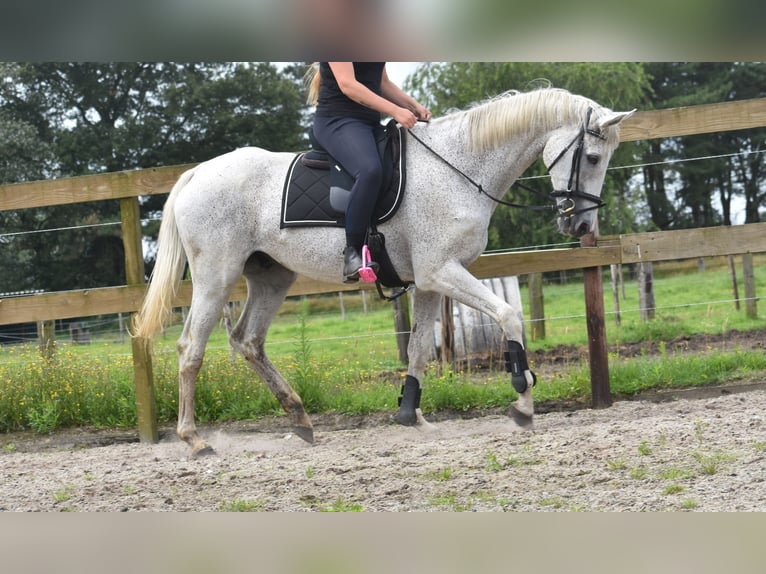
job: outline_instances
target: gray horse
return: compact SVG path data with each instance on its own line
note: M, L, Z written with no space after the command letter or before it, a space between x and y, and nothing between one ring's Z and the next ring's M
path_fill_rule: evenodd
M440 299L444 295L487 314L501 326L507 341L506 366L520 398L510 406L515 421L526 424L532 423L534 374L528 368L518 313L465 270L485 249L491 214L512 183L541 156L552 178L560 232L577 237L593 230L606 168L619 139L618 124L634 112L613 112L586 98L550 87L525 93L509 92L464 110L413 127L406 150L407 192L395 217L379 226L398 276L416 286L408 369L396 418L402 425L427 426L419 407L421 387ZM260 148L243 148L209 160L182 174L165 203L156 265L133 335L149 339L167 322L187 259L194 285L191 307L177 346L179 358L179 400L178 435L192 447L192 456L214 452L197 431L194 416L195 384L208 340L235 283L244 275L248 290L246 305L229 339L273 392L302 439L313 443L313 427L299 397L264 353L266 331L298 274L325 282L341 282L344 234L341 228L280 228L282 189L294 153L274 153Z

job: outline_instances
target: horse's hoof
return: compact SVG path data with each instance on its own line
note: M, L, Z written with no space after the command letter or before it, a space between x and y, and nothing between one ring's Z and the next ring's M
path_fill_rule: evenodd
M202 446L193 449L192 454L192 459L195 459L210 456L214 456L218 453L209 445L206 444Z
M423 417L421 409L419 407L413 411L399 411L396 416L394 416L392 420L403 426L413 427L420 431L432 432L436 430L436 426L430 423Z
M314 435L312 427L299 426L295 426L294 429L295 434L305 441L310 444L314 444Z
M394 419L397 423L403 426L414 426L418 423L418 419L415 410L399 410L395 416Z
M437 426L429 422L423 417L422 411L419 407L415 411L417 419L416 425L418 430L430 433L431 432L437 432Z
M533 416L520 412L514 405L510 405L508 416L519 426L523 428L528 428L532 426L533 422Z

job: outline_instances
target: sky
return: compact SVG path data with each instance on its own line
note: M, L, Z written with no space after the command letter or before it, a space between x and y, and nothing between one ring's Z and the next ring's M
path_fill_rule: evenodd
M400 87L402 87L408 75L413 73L420 62L387 62L386 69L390 80Z

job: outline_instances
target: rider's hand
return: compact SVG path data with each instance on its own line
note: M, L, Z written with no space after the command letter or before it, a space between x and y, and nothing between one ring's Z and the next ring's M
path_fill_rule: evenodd
M407 129L412 128L416 124L418 119L416 115L411 111L405 108L400 107L393 116L394 120L402 126Z
M419 103L414 111L419 120L424 121L430 121L432 117L431 111L426 108Z

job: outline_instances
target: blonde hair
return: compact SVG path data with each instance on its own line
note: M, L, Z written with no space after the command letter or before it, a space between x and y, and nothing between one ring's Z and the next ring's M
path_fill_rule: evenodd
M309 67L309 68L304 76L304 82L308 90L307 102L309 105L316 106L318 101L321 79L321 75L319 69L319 62L313 62Z

